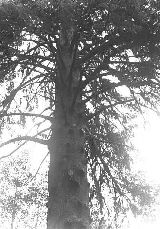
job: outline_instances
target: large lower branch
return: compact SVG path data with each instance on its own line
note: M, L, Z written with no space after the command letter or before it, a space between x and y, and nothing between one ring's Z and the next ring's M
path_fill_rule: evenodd
M4 117L13 116L21 116L21 115L25 116L29 116L33 117L42 118L47 120L52 121L52 117L47 116L39 114L34 114L25 112L23 113L8 113L0 114L0 118Z
M11 143L14 143L18 141L31 141L37 143L43 144L44 145L48 145L48 140L45 140L30 136L22 136L14 138L13 138L7 141L2 143L1 145L0 143L0 148Z

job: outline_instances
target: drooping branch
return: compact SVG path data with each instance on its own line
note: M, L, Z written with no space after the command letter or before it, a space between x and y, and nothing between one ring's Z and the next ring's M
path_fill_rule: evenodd
M18 147L15 147L17 148L13 150L8 154L1 157L0 156L0 160L7 158L16 152L24 145L28 142L26 141L24 141L24 142L18 145Z
M10 106L16 95L21 88L21 85L18 86L18 87L11 91L10 95L6 96L6 97L1 103L2 107L3 107L1 111L5 109L3 108L9 109Z
M23 139L18 143L18 147L17 145L16 149L13 150L8 154L1 157L0 156L0 160L7 158L16 152L24 145L29 141L27 140L24 141ZM34 138L49 130L51 128L46 128L42 130L33 136Z
M49 154L49 152L47 152L47 153L43 159L42 159L41 163L40 163L38 168L34 175L28 183L30 183L34 180L40 169L42 165L46 159Z

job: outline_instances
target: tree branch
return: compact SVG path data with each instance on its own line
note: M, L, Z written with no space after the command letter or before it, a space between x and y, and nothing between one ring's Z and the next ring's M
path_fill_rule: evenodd
M135 101L135 99L127 99L129 100L119 101L121 102L116 102L113 104L107 106L103 105L105 106L101 106L101 108L97 111L96 112L89 115L87 119L88 120L89 120L98 115L102 112L106 110L106 109L113 108L115 106L120 105L126 103Z
M82 88L85 88L87 84L91 82L91 81L96 79L98 73L99 75L100 71L104 70L108 70L110 68L108 66L109 62L107 57L94 71L95 72L93 72L87 77L85 81L83 81L82 86Z
M0 156L0 160L4 159L10 156L16 152L18 151L16 150L19 150L22 146L26 144L27 141L24 142L19 145L17 145L19 146L15 148L17 149L15 149L8 154L1 157Z
M33 114L25 112L26 113L8 113L0 114L0 118L4 117L13 116L21 116L22 115L27 116L31 116L39 118L42 118L47 120L52 121L53 118L51 117L39 114Z
M113 35L112 39L111 37L109 41L108 39L106 43L106 39L105 37L105 41L100 45L94 48L83 57L79 60L77 64L80 65L81 65L87 61L89 60L96 55L102 53L100 52L104 52L104 51L109 49L109 48L114 46L112 45L118 45L121 41L122 43L122 39L119 37L114 37Z
M15 148L17 149L15 149L8 154L1 157L0 156L0 160L1 160L10 156L16 152L18 151L16 150L18 150L24 145L28 142L27 141L26 139L24 142L20 144L20 143L18 143L19 145ZM37 133L34 137L35 137L46 131L50 129L51 128L47 128ZM23 141L22 139L21 141Z
M46 159L49 154L49 152L47 152L47 153L41 162L36 172L29 182L28 183L28 184L32 182L38 173L43 163Z
M48 140L45 140L30 136L22 136L14 138L2 143L1 145L0 143L0 148L11 143L15 143L17 141L31 141L37 143L43 144L44 145L48 145Z
M48 56L44 56L36 55L32 54L34 55L29 54L31 55L24 53L25 54L20 54L17 56L21 58L21 60L27 60L25 59L30 60L32 60L37 59L35 60L39 59L45 61L52 61L53 59Z

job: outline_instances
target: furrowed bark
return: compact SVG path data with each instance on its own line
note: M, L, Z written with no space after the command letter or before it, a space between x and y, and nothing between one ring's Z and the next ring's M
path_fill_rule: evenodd
M50 164L48 180L48 189L49 193L48 208L48 229L73 229L88 228L89 222L89 210L88 205L89 197L89 184L87 180L87 169L84 148L84 138L83 131L79 127L77 119L73 114L70 114L68 118L64 117L64 112L62 108L57 104L56 113L55 123L53 126L53 133L51 138L51 142L49 146L50 156Z
M81 97L82 96L78 95L74 105L75 110L72 107L73 100L75 92L74 74L72 75L71 71L72 59L73 55L65 48L63 51L62 60L64 64L63 69L57 73L56 90L55 119L52 128L52 134L49 145L50 159L50 165L48 177L48 189L49 193L48 206L48 210L47 229L85 229L89 228L89 184L87 178L87 166L84 148L84 134L82 128L82 113L84 112Z

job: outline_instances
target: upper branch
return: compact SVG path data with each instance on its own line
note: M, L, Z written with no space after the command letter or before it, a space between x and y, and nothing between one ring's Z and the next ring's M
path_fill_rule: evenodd
M115 37L114 39L113 35L110 39L111 40L107 40L106 42L106 40L101 44L100 45L95 47L90 51L83 57L79 60L77 64L80 65L81 65L88 61L96 55L98 54L102 54L101 53L110 49L115 45L121 44L122 42L122 41L121 37Z

